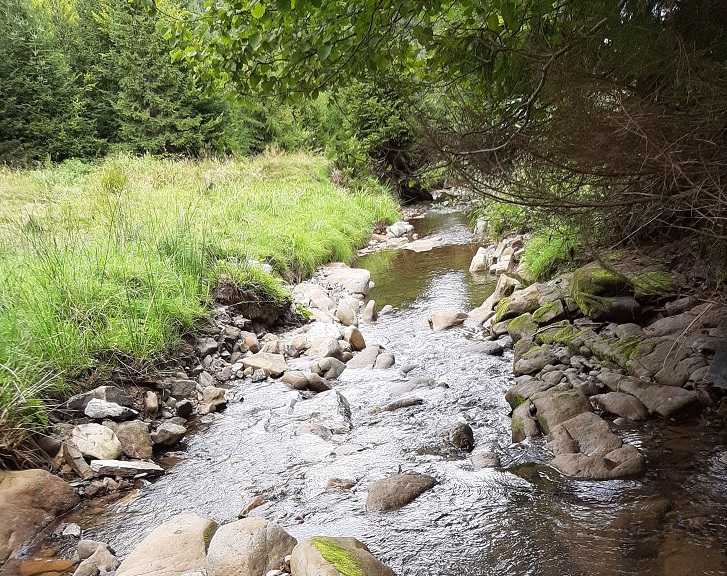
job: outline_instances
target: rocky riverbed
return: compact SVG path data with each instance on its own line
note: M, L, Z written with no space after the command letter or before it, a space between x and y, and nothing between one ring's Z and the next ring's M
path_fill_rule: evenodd
M584 282L573 276L523 289L515 278L521 240L479 251L486 274L467 271L478 247L460 215L447 211L414 220L372 240L372 248L396 245L396 251L371 253L352 268L334 264L294 290L315 321L299 328L268 332L261 318L228 304L219 308L207 333L192 342L175 368L158 380L128 387L98 389L66 405L75 420L60 427L56 445L58 469L90 500L48 529L46 542L54 542L55 573L74 573L82 556L110 563L108 543L123 562L117 574L148 573L153 565L217 573L312 574L351 562L369 574L402 574L717 574L725 572L725 442L720 400L708 367L714 364L722 317L664 294L636 295L620 283ZM89 426L105 428L117 463L110 466L87 446ZM631 316L582 318L582 303L597 302L608 312L628 310ZM28 574L45 574L33 548L14 560ZM696 330L694 342L652 332L666 325ZM496 287L486 271L499 264L502 273ZM165 473L149 482L152 471L138 468L145 462Z

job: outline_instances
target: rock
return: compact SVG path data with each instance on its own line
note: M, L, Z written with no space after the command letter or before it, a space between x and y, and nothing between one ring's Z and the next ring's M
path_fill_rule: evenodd
M378 355L374 364L374 369L387 369L392 367L395 363L395 358L393 354L384 352Z
M478 273L487 272L489 268L489 263L487 257L487 249L483 247L479 247L477 251L471 262L469 269L469 273Z
M311 345L305 353L308 356L312 358L321 358L332 357L340 360L343 354L338 338L327 337L313 339Z
M85 456L98 459L117 459L123 452L122 446L115 434L110 428L99 424L91 423L76 426L73 430L71 436L71 441Z
M631 395L619 392L607 392L609 393L596 395L590 397L591 402L598 408L606 413L616 415L631 421L638 421L647 419L649 415L647 408L638 399Z
M463 323L464 326L469 327L479 327L483 325L494 316L494 312L483 307L479 307L470 311Z
M99 574L108 574L112 573L119 567L120 563L116 557L106 545L99 545L93 553L79 564L73 576L96 576Z
M217 526L213 520L190 514L181 514L172 518L157 528L148 536L126 557L117 570L116 576L178 576L191 571L204 571L207 547Z
M125 420L133 418L138 415L138 411L122 406L118 404L94 398L89 401L84 411L85 415L93 419L102 419Z
M62 446L64 462L80 477L84 479L89 479L93 477L93 472L80 451L73 445L69 443L64 443Z
M153 476L159 475L164 473L164 469L152 462L139 461L103 460L92 460L90 465L95 477L108 476L133 477L142 474Z
M84 560L88 558L94 554L100 546L101 547L108 548L108 545L102 542L85 539L79 541L76 548L78 556L80 560Z
M207 338L198 339L195 348L197 353L200 358L203 358L212 354L218 350L218 344L215 339L210 337L205 337Z
M513 411L511 424L512 436L512 442L515 443L521 442L528 438L535 438L541 436L541 430L539 424L531 414L529 402L523 402Z
M155 414L159 409L159 399L156 393L150 390L145 392L144 399L144 408L147 412L151 414Z
M245 518L221 526L215 533L210 542L205 565L208 576L261 576L270 570L280 568L284 563L285 557L291 553L298 542L278 525L263 518Z
M336 268L327 276L327 280L341 285L351 294L361 294L365 296L369 294L370 271L363 269L349 268Z
M238 514L238 518L243 518L247 516L251 511L267 503L268 502L265 498L260 495L256 495L247 502L243 507Z
M301 300L304 305L314 307L328 313L333 313L336 308L336 304L320 286L310 283L302 283L293 288L293 293L297 300Z
M184 437L188 430L184 426L168 422L164 422L151 434L151 438L154 444L167 447L175 445Z
M614 330L616 337L620 339L624 339L634 337L644 337L644 332L640 325L632 323L627 323L616 326Z
M516 342L522 339L532 340L534 335L538 330L538 324L533 320L533 316L529 313L527 313L510 320L507 326L507 330L514 342Z
M300 390L305 390L308 384L308 380L303 372L299 371L287 371L282 376L281 380L295 389Z
M431 328L436 331L444 330L456 326L461 325L468 316L467 313L461 312L439 312L433 314L429 320Z
M147 423L140 421L120 423L116 429L116 435L122 447L123 453L130 458L134 458L143 460L150 459L153 453L153 446L149 431L149 427Z
M409 397L396 400L385 405L380 411L389 412L404 408L420 405L424 403L423 399L416 397Z
M721 390L727 390L727 342L724 342L718 345L718 346L706 377L706 379L712 386Z
M449 433L449 440L456 448L463 451L470 452L474 449L474 437L472 429L469 424L463 423L458 423Z
M566 476L574 478L600 480L627 478L642 475L646 469L645 459L632 445L625 445L603 456L589 456L579 453L564 453L555 457L550 464Z
M474 453L469 457L475 471L477 471L488 468L498 468L502 465L498 454L491 450L484 450Z
M0 470L0 563L4 563L12 553L16 551L58 516L69 511L78 504L79 498L75 490L58 477L39 469L19 471L8 471Z
M351 307L346 300L340 299L335 315L341 322L345 326L358 326L358 320L356 312Z
M211 386L203 389L201 401L199 405L199 414L204 415L213 412L219 411L227 407L226 390L224 389Z
M275 378L280 376L289 369L284 356L277 354L272 354L261 352L241 359L244 368L250 367L254 370L260 369L264 370L266 374Z
M376 361L376 359L382 350L380 346L376 345L372 345L366 347L363 351L359 352L354 358L347 363L347 367L354 369L372 369Z
M377 311L376 304L375 300L369 300L364 309L362 316L363 320L367 322L373 322L377 320L378 316Z
M351 479L337 478L330 478L327 483L326 490L350 490L356 486L357 482Z
M609 322L630 323L642 316L642 310L640 304L631 296L617 296L607 297L582 294L579 301L579 306L582 312L587 316L598 322Z
M311 423L309 422L305 422L298 427L295 432L295 435L298 436L309 434L318 436L324 440L329 440L332 436L332 432L327 428L318 424Z
M359 351L365 349L366 345L363 336L358 328L354 326L348 326L343 332L343 339L351 345L352 350Z
M346 364L335 358L329 357L325 357L311 365L311 371L327 379L333 379L337 378L342 374L346 367Z
M516 376L532 374L539 372L546 366L556 361L549 348L545 346L541 347L537 346L533 346L516 361L513 369Z
M291 573L296 576L394 576L394 572L375 558L364 544L354 538L313 537L305 540L296 546L293 551L290 559Z
M652 415L656 414L667 420L683 421L698 416L702 411L702 405L696 392L670 386L664 386L648 383L631 378L623 378L618 385L620 390L634 396L640 400Z
M538 392L542 392L551 388L555 385L554 383L536 378L531 376L524 376L517 378L515 386L511 387L506 393L505 398L512 408L514 409Z
M532 401L535 407L536 411L535 417L542 431L547 435L555 426L584 412L591 412L591 407L588 398L579 390L556 391L550 390L537 393L532 396Z
M392 313L394 309L393 306L386 304L380 311L379 315L382 316L388 315L388 314Z
M314 373L306 375L306 382L307 380L306 388L311 391L318 393L325 392L331 390L331 386L326 379L319 375Z
M425 252L433 250L435 246L434 240L424 239L420 239L404 245L403 248L417 253L421 252Z
M500 356L505 352L502 344L496 341L485 341L463 347L462 350L464 353L489 355L494 356Z
M386 228L387 235L390 235L391 237L398 238L410 234L414 232L414 227L406 221L399 221L391 225Z
M194 409L194 405L188 398L176 403L175 409L177 416L178 416L186 420L190 418L193 413Z
M687 334L691 334L698 333L708 328L715 328L725 319L725 311L721 309L713 309L707 306L701 306L677 315L671 315L665 318L658 320L644 329L644 334L648 337L659 337L677 335L681 337Z
M261 352L272 354L283 355L286 353L286 349L285 342L281 340L272 340L264 343L261 349Z
M423 474L413 473L415 474L399 474L375 481L370 487L367 499L366 508L367 512L384 512L398 509L413 501L417 497L437 484L437 480L431 476Z
M245 348L254 354L260 353L260 345L257 337L255 333L243 330L241 333L241 337L244 341Z
M335 390L330 390L316 395L311 399L297 402L294 407L294 416L301 420L307 420L313 423L322 425L337 434L345 434L352 429L350 407L345 397Z
M163 380L164 388L169 390L170 397L180 400L191 397L196 393L196 383L194 380L187 378L167 378Z
M90 400L97 399L117 404L129 408L134 407L133 398L125 393L122 389L114 386L100 386L89 392L73 396L66 402L65 406L68 410L83 413Z

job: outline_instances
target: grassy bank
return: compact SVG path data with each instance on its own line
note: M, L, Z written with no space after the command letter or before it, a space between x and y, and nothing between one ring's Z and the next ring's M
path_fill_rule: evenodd
M349 260L377 221L395 219L397 205L380 187L348 192L329 183L324 159L302 155L266 155L247 161L185 161L116 156L95 165L73 162L33 172L0 171L0 449L19 440L25 428L43 422L40 400L69 392L103 357L150 359L174 345L184 331L191 330L208 309L210 288L222 272L272 298L285 298L279 281L247 262L252 259L270 263L279 275L291 280L306 276L327 260Z

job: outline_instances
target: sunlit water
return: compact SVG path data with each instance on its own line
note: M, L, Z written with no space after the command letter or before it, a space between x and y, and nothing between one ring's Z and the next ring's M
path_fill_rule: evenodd
M480 304L492 289L492 281L474 280L466 270L476 249L463 216L445 211L415 222L420 234L442 235L446 246L422 254L405 251L368 255L356 264L370 269L376 286L372 293L379 306L393 304L395 312L361 328L368 343L379 343L396 356L397 366L389 370L347 370L333 386L351 403L353 431L325 440L313 435L294 436L300 423L290 406L291 401L306 402L281 382L238 382L231 393L242 400L231 402L225 412L205 417L165 475L151 485L110 504L97 500L72 517L84 527L85 536L109 542L122 557L163 521L180 512L192 512L230 522L253 495L260 494L269 502L250 513L276 521L297 538L323 534L358 537L401 576L440 575L562 575L727 574L727 467L718 460L726 441L717 428L666 427L659 423L621 431L622 436L646 452L650 472L641 480L598 482L566 481L546 465L549 456L541 443L510 445L509 409L503 395L512 382L511 357L495 358L472 353L467 347L483 338L479 332L463 328L435 333L420 330L421 320L440 310L464 311ZM440 484L397 512L383 514L365 514L367 487L376 480L405 470L435 475ZM447 432L461 420L472 425L477 446L491 445L501 456L504 469L474 471L468 459L447 447ZM423 404L391 412L376 412L394 397L422 397ZM325 490L330 478L354 479L356 486L351 491ZM402 393L401 387L414 378L428 378L438 383ZM406 377L397 367L417 365Z

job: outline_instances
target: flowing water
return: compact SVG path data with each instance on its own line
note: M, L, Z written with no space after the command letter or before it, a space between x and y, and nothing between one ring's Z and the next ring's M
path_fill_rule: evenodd
M223 413L205 416L182 450L170 455L167 474L153 483L114 502L95 500L70 519L84 527L85 536L109 542L122 557L163 521L180 512L192 512L231 522L250 497L261 494L268 502L250 513L274 520L299 539L314 535L355 536L401 576L510 575L562 576L566 575L727 574L727 466L719 459L725 448L725 436L717 427L669 427L659 423L620 430L624 439L637 445L648 457L649 473L639 480L592 482L566 480L547 466L547 452L542 443L510 444L509 409L503 395L512 382L511 355L500 358L479 355L471 345L483 339L479 331L462 328L436 333L420 330L421 321L437 310L465 311L480 304L492 289L492 282L475 279L466 271L476 248L463 216L455 212L438 212L414 222L420 235L442 235L444 245L424 254L405 251L377 253L361 258L357 265L369 268L376 286L371 293L379 305L393 304L395 312L361 328L368 344L379 343L396 356L397 366L416 365L406 376L398 370L346 370L334 386L351 405L353 430L326 440L313 435L294 435L301 422L291 408L299 394L278 381L240 382L231 391L236 398ZM365 514L366 489L375 480L407 470L435 475L440 484L400 510L385 514ZM501 456L503 468L475 471L467 458L447 447L447 432L460 421L472 425L477 446L491 445ZM421 397L423 404L390 412L375 410L396 397ZM352 490L326 490L330 478L352 479L356 484ZM410 391L407 383L418 377L432 382Z

